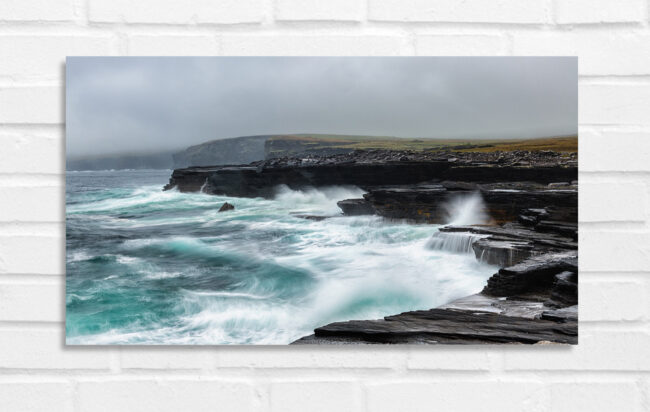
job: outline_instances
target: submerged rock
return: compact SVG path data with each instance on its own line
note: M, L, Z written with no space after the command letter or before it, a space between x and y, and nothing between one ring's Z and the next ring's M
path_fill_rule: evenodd
M235 209L234 205L231 204L227 202L225 202L218 211L219 212L223 212L233 210Z
M307 214L291 214L294 216L298 218L315 221L320 221L333 217L333 216L312 215Z

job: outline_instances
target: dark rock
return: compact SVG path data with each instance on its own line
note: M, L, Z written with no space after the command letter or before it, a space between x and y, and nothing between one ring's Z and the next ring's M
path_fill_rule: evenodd
M552 288L550 300L545 303L547 306L560 308L570 306L578 305L578 273L566 271L558 274L555 277L555 281Z
M550 310L542 312L540 316L540 319L553 321L558 322L578 322L578 305L566 307L560 309Z
M555 281L555 275L565 271L577 272L577 252L572 251L562 253L534 256L513 266L501 269L487 281L487 286L483 289L483 293L493 296L511 296L519 294L542 291L551 289Z
M331 217L331 216L312 215L298 214L294 214L295 217L310 220L317 221L321 221Z
M531 242L508 239L499 239L486 238L480 239L473 243L472 248L478 260L485 263L502 267L507 267L518 263L538 253Z
M547 209L555 210L554 214L557 218L570 220L574 218L569 211L577 209L577 189L562 191L550 190L543 186L526 182L515 182L492 184L480 184L469 182L445 182L439 183L429 183L371 188L363 197L374 206L377 213L381 216L394 219L407 219L418 222L431 223L445 223L449 218L446 207L450 202L479 192L485 205L485 211L492 219L494 223L500 223L521 220L522 214L528 218L522 219L531 226L537 224L542 217L550 217ZM571 233L571 227L550 226L549 231L558 231L562 233Z
M377 320L357 320L333 323L316 329L314 336L293 343L341 343L343 339L348 343L392 343L396 344L411 343L519 343L531 344L546 341L569 344L577 342L577 321L558 322L547 320L508 316L487 312L446 309L430 309L432 310L407 312Z
M332 155L295 158L290 157L274 158L238 166L193 167L175 170L166 189L177 187L181 192L196 191L208 180L209 193L246 197L273 197L275 186L284 184L293 189L300 189L308 186L355 185L365 189L388 185L408 185L435 180L448 180L484 183L511 181L529 181L545 185L552 182L576 180L578 168L550 155L519 154L530 160L531 166L517 167L508 162L499 164L495 153L458 152L452 156L444 152L422 152L371 150ZM449 163L450 158L458 160ZM409 160L401 161L405 157Z
M543 220L535 225L535 229L541 232L548 232L555 233L572 238L572 239L577 240L577 233L578 229L577 222L562 222L546 220Z
M225 202L218 211L219 212L223 212L233 210L235 209L234 205L231 204L227 202Z
M523 225L528 226L535 226L542 219L548 217L548 212L546 208L530 208L526 209L523 209L521 213L518 217L518 221Z
M368 201L364 199L348 199L337 202L337 204L341 209L345 215L351 216L368 215L374 215L376 212L372 204Z
M552 233L540 233L531 228L512 223L507 223L501 226L448 226L439 228L439 232L446 233L466 234L466 236L479 235L484 237L475 238L477 248L473 249L476 255L477 259L481 260L481 254L487 249L491 247L506 250L510 248L517 248L523 251L532 249L531 256L536 255L561 252L567 250L577 250L577 243L572 239ZM490 240L481 244L477 244L481 239ZM500 266L511 266L507 264Z

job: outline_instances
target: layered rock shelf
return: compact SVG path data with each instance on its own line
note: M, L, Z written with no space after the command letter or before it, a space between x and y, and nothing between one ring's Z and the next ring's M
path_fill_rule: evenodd
M385 186L412 185L424 182L456 181L461 182L485 183L523 181L545 184L557 182L571 182L577 178L577 160L570 156L562 157L553 152L466 153L453 156L448 153L424 153L418 152L373 150L321 157L289 158L270 159L245 165L183 168L174 170L165 190L176 188L182 192L193 192L201 190L207 193L243 197L273 197L277 185L285 185L292 189L340 185L354 185L366 190Z
M501 269L490 278L486 287L480 293L463 298L434 309L407 312L374 320L356 320L332 323L315 329L314 334L297 340L294 344L317 344L428 343L455 343L462 344L499 343L518 343L522 344L545 343L578 344L577 307L577 253L568 252L563 254L541 255L522 261L516 265Z
M445 343L577 343L577 286L578 276L577 213L578 191L576 154L549 152L494 152L490 153L422 152L372 150L325 156L307 156L299 158L277 158L237 166L194 167L175 170L165 190L174 188L183 192L203 191L207 193L241 197L273 197L279 184L294 189L339 185L357 186L367 191L362 198L338 201L343 216L374 215L413 222L442 224L449 221L449 205L466 197L480 195L485 213L489 218L485 225L441 227L429 242L429 247L471 255L476 259L500 268L488 281L482 291L434 309L407 312L379 319L338 322L316 328L313 334L300 339L293 344ZM330 217L301 215L305 219L322 220Z

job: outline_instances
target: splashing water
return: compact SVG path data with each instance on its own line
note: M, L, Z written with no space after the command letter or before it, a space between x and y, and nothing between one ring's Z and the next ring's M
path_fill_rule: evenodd
M444 208L448 216L448 224L453 226L484 224L488 222L488 216L485 210L485 204L480 193L478 192L474 192L470 194L460 194L453 197L443 205Z
M373 319L410 310L431 308L480 290L495 269L468 256L428 249L426 245L434 226L388 222L376 216L339 217L318 221L299 218L294 213L340 215L336 201L361 196L363 191L354 187L337 187L296 191L281 186L274 200L238 198L160 190L169 177L169 171L69 173L67 177L66 196L67 212L66 337L69 344L285 344L313 332L314 328L336 321L355 319ZM225 200L237 208L227 213L216 212Z
M438 250L447 251L453 253L461 253L474 255L473 244L478 240L487 236L484 235L478 235L462 233L435 232L427 243L427 247L434 250Z
M485 211L485 205L480 193L476 192L469 194L457 195L443 205L449 217L448 224L454 226L484 224L489 221L489 217ZM473 244L478 240L487 236L464 233L441 232L435 232L427 243L427 247L433 250L439 250L454 253L468 254L474 256Z

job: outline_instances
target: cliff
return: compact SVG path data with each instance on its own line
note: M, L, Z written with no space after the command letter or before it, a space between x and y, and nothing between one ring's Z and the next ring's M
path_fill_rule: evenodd
M569 344L577 344L577 203L578 199L577 153L527 150L477 152L368 150L356 150L349 153L318 156L308 155L274 158L245 165L202 167L175 169L166 188L242 197L273 197L276 185L286 185L292 189L337 185L356 185L367 191L363 198L342 200L338 204L345 215L375 214L388 218L427 223L441 223L447 220L444 206L458 197L482 194L485 212L493 218L489 225L444 227L430 239L429 247L460 253L470 253L481 261L502 267L488 281L484 289L478 293L433 309L407 312L381 319L338 322L316 328L314 334L300 339L294 344L443 343L526 343L551 342ZM305 216L305 218L324 219L328 216Z
M327 156L285 157L255 162L245 165L183 168L174 170L169 183L164 189L178 188L182 192L198 191L201 186L206 193L245 197L272 197L276 185L286 185L294 190L310 186L355 185L367 190L392 185L410 185L429 182L456 181L479 183L490 183L508 181L526 181L544 184L555 182L569 182L577 179L577 158L572 154L563 155L553 152L468 153L373 150Z
M265 141L271 137L270 135L258 135L214 140L190 147L180 152L173 154L173 158L174 168L182 168L192 166L203 166L233 164L245 164L256 161L265 159Z
M81 157L68 159L66 163L66 170L76 171L85 170L102 170L139 169L172 169L174 165L171 151L166 151L157 153L143 154L120 155L93 157Z

